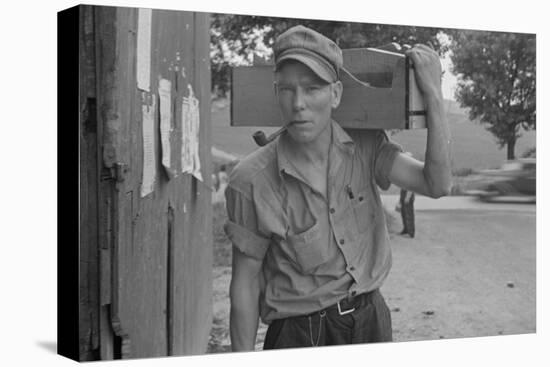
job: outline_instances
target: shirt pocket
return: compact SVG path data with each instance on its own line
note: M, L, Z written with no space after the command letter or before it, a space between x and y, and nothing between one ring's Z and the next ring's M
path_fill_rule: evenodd
M352 206L358 233L362 234L366 232L374 225L375 213L374 201L372 199L368 194L370 189L367 187L356 194L352 201Z
M312 274L315 269L322 264L328 261L328 239L323 239L321 235L321 230L317 221L312 227L305 231L298 234L287 234L287 241L294 253L296 258L296 263L304 274Z

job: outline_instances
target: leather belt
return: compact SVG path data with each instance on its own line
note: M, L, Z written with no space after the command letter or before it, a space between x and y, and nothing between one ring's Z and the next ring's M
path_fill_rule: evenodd
M372 291L353 296L346 297L342 299L335 304L331 305L320 311L316 312L310 315L321 313L319 314L329 313L333 313L335 312L342 316L353 312L357 309L362 307L367 304L367 301L373 293L377 291L377 289Z

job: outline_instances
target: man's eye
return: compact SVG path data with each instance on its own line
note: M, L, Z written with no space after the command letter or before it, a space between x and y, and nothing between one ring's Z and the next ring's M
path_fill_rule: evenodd
M310 92L314 92L319 90L320 88L320 86L316 85L306 86L306 91Z

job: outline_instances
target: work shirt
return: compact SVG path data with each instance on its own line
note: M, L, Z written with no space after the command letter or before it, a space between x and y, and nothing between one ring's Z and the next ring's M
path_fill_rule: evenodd
M385 190L391 185L388 178L395 157L402 148L388 140L386 134L379 130L350 130L346 133L336 122L331 121L332 138L329 152L327 197L316 191L294 165L285 146L290 138L284 133L273 142L257 150L239 162L231 172L226 194L228 220L224 230L234 245L246 255L262 261L260 315L263 322L268 323L275 319L308 314L325 308L348 296L371 291L381 286L391 267L391 255L385 217L377 186Z

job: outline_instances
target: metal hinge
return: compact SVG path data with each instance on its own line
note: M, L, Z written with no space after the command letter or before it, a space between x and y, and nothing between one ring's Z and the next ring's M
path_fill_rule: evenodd
M117 162L112 167L108 168L104 167L101 176L101 181L113 180L118 183L123 182L128 171L128 165L124 163Z

